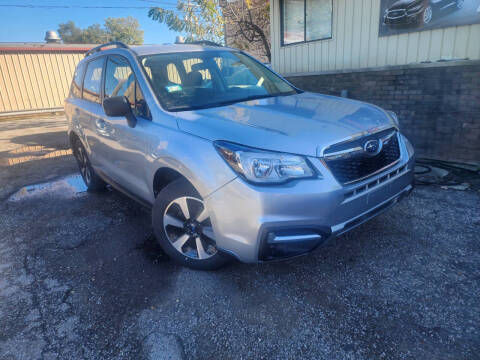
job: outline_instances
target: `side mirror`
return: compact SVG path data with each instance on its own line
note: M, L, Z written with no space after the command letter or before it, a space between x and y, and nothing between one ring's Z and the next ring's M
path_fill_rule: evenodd
M126 97L124 96L117 96L113 97L107 98L103 100L103 108L107 116L118 117L125 116L127 120L128 125L132 128L136 126L137 121L131 109L131 107Z

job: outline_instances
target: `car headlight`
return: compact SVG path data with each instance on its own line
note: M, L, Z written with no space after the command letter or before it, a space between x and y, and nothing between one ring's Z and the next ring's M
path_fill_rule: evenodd
M400 129L400 126L398 117L396 113L392 111L387 111L388 114L394 123L395 126L399 129Z
M217 141L213 144L222 157L237 174L249 181L257 183L283 183L289 180L314 177L316 173L310 166L305 158L300 156L290 154L271 152L239 145L223 141Z

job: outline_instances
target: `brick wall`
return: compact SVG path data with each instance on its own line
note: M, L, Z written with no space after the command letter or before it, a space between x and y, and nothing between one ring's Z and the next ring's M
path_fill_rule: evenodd
M453 63L424 64L385 68L366 71L345 72L314 75L303 75L287 76L288 80L303 90L311 91L340 96L342 90L348 90L348 97L372 103L386 109L395 111L399 118L402 130L415 146L418 156L449 160L480 161L480 61L462 61Z

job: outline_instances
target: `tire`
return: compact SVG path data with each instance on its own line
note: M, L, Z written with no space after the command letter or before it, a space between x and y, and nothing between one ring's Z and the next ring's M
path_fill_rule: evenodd
M100 192L105 190L107 184L96 173L92 167L88 158L87 153L80 139L76 138L73 143L73 153L77 161L79 168L80 173L87 187L87 191L94 192Z
M428 25L431 21L433 17L433 10L431 6L429 4L424 10L422 13L421 18L421 24L426 25Z
M157 196L152 211L152 223L155 236L160 245L167 255L178 264L199 270L215 270L225 265L229 259L226 255L217 250L209 216L201 197L188 181L182 178L174 181L166 186Z

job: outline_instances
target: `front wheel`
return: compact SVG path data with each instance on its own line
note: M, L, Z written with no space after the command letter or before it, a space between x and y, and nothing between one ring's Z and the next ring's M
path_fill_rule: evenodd
M215 270L226 264L228 260L226 256L218 251L208 211L202 198L187 180L179 179L169 184L158 194L152 210L152 221L154 233L162 248L173 260L181 265L200 270Z
M433 17L433 10L431 6L429 4L424 10L422 16L422 21L423 25L426 25L430 23Z

